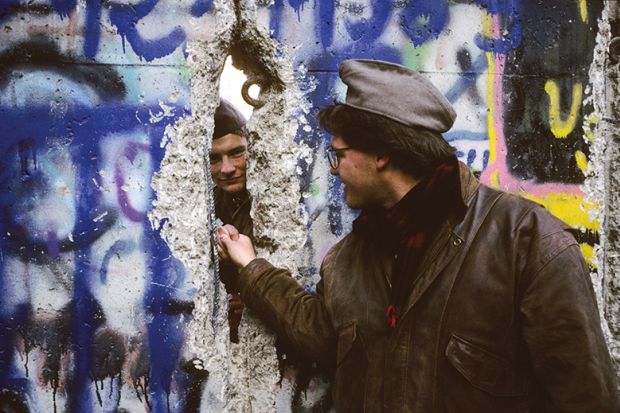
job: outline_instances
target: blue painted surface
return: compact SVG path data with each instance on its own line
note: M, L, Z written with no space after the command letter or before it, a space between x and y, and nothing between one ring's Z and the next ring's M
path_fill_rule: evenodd
M185 401L197 382L182 368L188 360L186 326L191 316L192 290L188 288L188 273L145 217L154 198L148 183L165 155L161 143L166 126L189 114L189 72L182 63L185 45L202 31L215 8L212 0L190 0L176 4L152 0L134 2L87 0L79 10L77 0L38 2L0 0L0 17L6 41L0 48L0 241L0 388L24 401L36 400L38 411L48 412L63 405L68 412L101 412L100 397L111 410L124 401L154 412L180 412L200 405L200 400ZM300 128L296 139L312 148L313 162L300 161L302 189L311 191L315 177L328 172L317 169L330 136L319 131L315 116L319 108L334 103L338 64L346 58L369 58L418 65L431 75L436 71L449 100L467 111L470 118L444 137L458 148L458 156L473 169L484 170L489 164L486 95L478 86L487 74L486 51L506 60L504 129L509 151L504 156L517 176L542 182L581 183L583 178L573 161L575 150L587 151L578 130L549 150L525 156L539 145L549 147L543 82L577 73L585 83L602 3L588 2L589 24L582 23L578 10L559 0L477 0L463 5L441 0L342 2L331 0L276 0L269 6L259 5L271 36L285 46L302 45L293 60L305 66L317 85L299 84L310 102L309 129ZM347 231L347 218L354 214L342 202L343 189L339 178L328 177L324 206L310 212L327 215L326 229L309 224L311 255L325 250L320 234L341 236ZM466 6L488 14L500 24L500 38L482 34L482 21L470 21L476 27L455 27L451 8ZM114 315L105 307L116 298L135 306L136 315L113 328ZM111 330L124 348L102 349L98 337ZM110 371L104 390L97 393L93 370ZM153 121L163 101L172 108L172 115ZM123 371L114 371L113 354L124 355ZM95 350L102 351L106 366L95 366ZM177 103L165 100L178 89L184 95ZM119 283L119 276L127 291L106 291ZM435 68L453 62L456 72ZM550 23L542 26L536 16L543 14ZM9 400L0 395L0 407ZM144 283L133 287L134 278Z

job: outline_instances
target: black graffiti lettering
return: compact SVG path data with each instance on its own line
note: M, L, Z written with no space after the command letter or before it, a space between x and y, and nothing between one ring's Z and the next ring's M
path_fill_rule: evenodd
M39 71L48 70L67 77L92 88L100 98L107 101L120 99L125 97L127 92L123 79L112 66L95 64L89 59L61 53L57 44L45 38L39 38L18 44L0 54L0 89L4 88L12 78L11 74L17 69L22 68L31 69Z

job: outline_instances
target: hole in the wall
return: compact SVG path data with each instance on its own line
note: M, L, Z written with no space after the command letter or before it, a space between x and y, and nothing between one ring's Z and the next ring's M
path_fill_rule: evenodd
M220 96L231 102L235 107L239 109L244 116L248 119L251 115L254 108L244 100L241 93L242 88L248 77L241 71L235 68L232 64L232 60L230 56L228 56L225 62L224 68L220 78ZM258 86L254 85L250 89L250 95L255 98L258 97Z
M239 126L239 117L235 110L223 104L219 109L222 113L216 114L214 135L209 155L212 177L216 188L214 193L215 213L222 224L230 224L236 227L239 232L245 235L252 236L252 221L250 217L250 208L251 202L246 188L247 152L249 141L249 134L245 125ZM251 100L247 96L250 82L245 74L233 66L232 59L229 55L225 62L223 71L220 77L220 97L224 99L247 119L251 117L254 107ZM235 271L228 266L223 265L220 269L220 278L224 281L228 293L232 294L228 304L228 318L230 337L230 342L239 343L238 331L244 306L238 293L228 282L236 277ZM257 96L259 92L253 91Z
M248 95L253 99L258 99L260 92L260 87L256 84L252 84L248 89Z
M291 175L282 173L295 163L293 150L282 151L283 141L289 144L287 133L293 128L283 127L289 119L284 117L291 98L286 93L280 66L275 64L265 66L266 59L259 59L262 48L250 42L239 42L236 38L228 52L233 56L227 58L219 79L220 97L228 100L248 119L254 109L263 108L252 123L252 129L248 136L249 160L253 164L252 173L260 172L258 182L251 182L250 188L257 199L251 199L255 214L252 218L247 210L247 216L251 222L255 244L264 254L271 255L281 247L271 231L265 229L265 219L268 223L273 215L263 213L274 199L291 206L290 210L296 211L298 196L284 196L286 192L281 190ZM296 394L292 400L292 411L312 409L312 404L306 405L306 391L311 379L316 373L310 363L298 356L285 343L276 344L281 377L296 383ZM231 342L241 342L242 346L255 345L267 349L265 339L249 322L250 328L239 338L240 314L233 313L236 307L234 293L228 288L228 323ZM236 224L236 219L242 217L243 212L238 213L248 198L226 195L222 188L227 183L219 182L223 185L218 188L218 179L214 178L213 182L216 186L214 199L216 216L224 223ZM223 153L210 157L212 169L214 159L223 163ZM261 364L261 368L268 368L258 361L243 364L248 367ZM220 268L220 280L226 280L226 269ZM319 391L317 406L323 405L323 393ZM216 144L222 142L220 137L212 140L212 153ZM286 213L277 217L289 226ZM214 321L223 314L219 311L210 315ZM226 211L221 207L226 196L231 202L226 205ZM304 231L301 225L299 229L291 224L292 231ZM233 174L234 167L228 166L229 173ZM252 390L248 389L245 394L252 394ZM273 119L282 117L282 122ZM219 302L215 296L212 302ZM273 187L279 190L268 191ZM298 222L295 215L293 223ZM273 139L262 139L268 136ZM304 403L299 402L303 397Z

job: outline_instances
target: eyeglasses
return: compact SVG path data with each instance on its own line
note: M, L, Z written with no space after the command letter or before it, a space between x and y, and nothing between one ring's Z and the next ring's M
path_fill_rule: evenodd
M339 160L341 156L341 153L347 150L354 149L349 147L341 148L335 148L331 146L330 145L327 149L326 147L326 152L331 168L336 169L338 168L339 164Z

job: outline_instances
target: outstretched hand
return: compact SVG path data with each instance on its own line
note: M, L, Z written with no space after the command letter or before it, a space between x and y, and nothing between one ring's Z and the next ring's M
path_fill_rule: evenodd
M239 270L244 267L255 258L256 256L252 242L249 237L239 233L237 229L233 226L228 224L217 229L218 241L218 253L221 259L223 260L232 262Z

